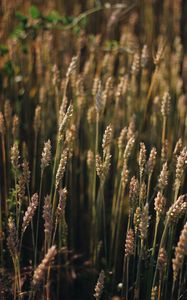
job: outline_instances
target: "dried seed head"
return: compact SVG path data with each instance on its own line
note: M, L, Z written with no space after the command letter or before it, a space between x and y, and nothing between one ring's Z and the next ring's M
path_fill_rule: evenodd
M158 265L158 269L161 273L163 271L167 264L167 254L165 249L163 248L162 247L159 251L157 263Z
M149 56L148 49L147 45L144 45L142 49L141 58L141 67L144 68L147 66L149 60Z
M14 140L18 139L19 133L19 119L17 115L14 115L13 120L12 135L13 133Z
M59 190L59 201L56 212L56 225L61 219L62 228L61 233L62 245L66 247L67 247L68 228L66 221L65 214L66 203L67 197L67 190L66 188Z
M42 281L44 280L47 269L50 265L54 259L57 253L56 246L52 246L48 251L44 258L37 268L36 268L34 272L33 279L32 283L34 287L35 287L39 286Z
M65 170L66 164L67 164L68 154L69 149L67 148L65 148L62 153L60 161L56 175L56 189L58 189L60 184L60 182L63 178Z
M104 158L106 154L110 149L110 148L112 137L112 128L111 124L107 126L104 133L102 143L103 153Z
M176 52L177 59L180 61L182 58L183 51L183 47L182 43L181 38L180 36L176 36L175 40L174 41L174 45ZM176 6L177 10L177 13L181 14L181 8Z
M126 159L126 162L131 154L135 141L135 137L133 137L135 136L131 137L128 141L124 151L123 157L125 161Z
M162 163L165 163L167 161L168 157L168 140L165 140L163 144L162 143L161 158Z
M71 75L71 74L75 72L77 68L78 63L78 59L79 57L78 56L74 56L74 58L73 56L67 71L66 76L68 79Z
M41 163L41 169L43 170L50 164L51 160L51 142L49 139L48 141L44 143L44 146L42 154Z
M185 147L180 153L180 154L177 158L176 170L174 186L175 186L175 188L179 189L181 185L184 175L184 171L186 163L187 157L187 148Z
M169 209L167 213L168 224L177 224L178 220L186 213L187 209L187 194L186 194L179 196L179 197L176 201Z
M102 270L99 275L99 277L95 288L95 292L94 296L96 300L99 300L100 299L104 288L104 284L105 274L103 270Z
M73 123L71 126L71 127L66 130L65 139L65 143L66 147L70 148L69 149L69 157L72 157L73 153L73 147L76 136L76 127Z
M92 168L93 167L94 159L94 154L92 150L88 150L87 155L87 164L89 168Z
M11 158L12 168L13 166L14 170L18 170L19 166L20 166L19 163L20 156L18 146L19 145L15 142L11 148Z
M67 198L67 190L65 187L63 190L62 188L59 192L59 201L56 211L56 220L57 224L60 219L61 218L65 215L65 211Z
M187 221L180 235L180 237L176 248L175 249L175 257L172 261L173 265L173 280L176 281L178 275L180 270L181 270L184 262L184 259L187 254Z
M106 179L106 178L108 174L110 166L111 156L109 152L110 151L108 151L105 156L104 160L103 162L99 154L96 155L96 170L97 174L102 182L103 181Z
M141 239L144 240L146 239L148 234L149 220L149 211L148 204L146 204L143 209L141 213L141 220L139 225L140 235Z
M120 135L118 139L118 147L120 152L124 151L125 145L127 134L127 127L125 127L121 130Z
M164 46L162 45L161 44L158 48L156 55L154 58L154 63L157 67L160 63L163 55L164 50Z
M14 221L12 217L9 217L8 222L8 228L9 234L7 240L7 245L9 250L12 257L13 258L17 255L18 249L18 235L16 227Z
M76 127L73 123L70 128L66 130L66 136L65 141L66 145L70 147L70 145L71 147L75 139L76 131Z
M146 148L144 143L140 143L140 149L138 161L139 166L140 170L140 177L142 178L144 170L144 168L146 160Z
M78 76L75 86L76 90L75 91L76 96L79 98L85 97L84 96L84 82L83 78L84 80L83 76ZM79 105L81 104L79 101ZM81 100L84 101L84 99Z
M98 76L95 76L93 83L92 91L92 95L95 96L98 90L100 84L100 80Z
M92 107L89 107L87 114L87 120L89 124L91 124L95 122L96 118L96 110L95 106L90 106Z
M165 92L162 100L161 111L163 117L165 117L169 115L170 109L170 102L171 98L169 92Z
M139 193L139 183L137 179L136 179L134 175L131 179L129 189L129 202L130 210L133 211L134 211L137 205Z
M5 133L5 125L4 118L2 112L0 112L0 132L3 136Z
M154 201L154 208L156 212L157 218L160 219L160 218L164 213L165 206L166 204L166 200L164 196L163 196L161 192L158 192L156 197Z
M104 91L103 92L103 100L104 104L106 104L108 96L109 96L112 90L112 85L113 85L112 81L112 77L108 77L110 78L107 78Z
M177 159L178 156L182 150L183 142L182 144L182 139L180 138L177 142L175 146L173 154L176 159Z
M139 229L139 227L141 220L141 208L139 207L137 207L135 212L134 215L133 221L135 230L135 233L137 233Z
M144 204L146 197L147 194L146 191L147 190L145 182L142 182L141 186L140 187L140 203Z
M60 107L58 121L58 125L60 128L60 124L61 124L66 113L67 105L67 101L68 101L66 96L64 96L62 102L61 106Z
M53 77L52 78L52 82L53 86L56 86L54 87L58 86L60 80L60 76L58 68L56 64L55 64L52 69L52 73Z
M123 166L121 174L121 180L122 188L124 189L128 181L129 174L129 170L128 172L126 161L124 160Z
M135 138L135 131L136 127L135 125L136 117L134 114L131 118L128 128L127 133L127 140L131 139L132 137Z
M156 286L152 288L151 293L151 300L157 300L158 298L158 287Z
M30 175L31 173L29 169L29 164L25 159L24 162L22 164L23 175L24 181L26 185L29 185L30 179Z
M37 106L35 110L34 123L34 130L37 135L39 131L41 126L41 107L39 106Z
M103 100L102 93L103 95L102 89L101 82L100 80L98 86L97 91L95 97L95 106L97 113L100 113L103 107Z
M19 204L20 206L22 202L23 202L25 198L25 184L26 186L25 178L23 174L22 173L19 177L18 181L18 185L16 186L18 198L19 200Z
M125 256L128 257L129 257L134 254L134 233L132 229L129 229L127 233L125 245Z
M105 86L105 90L109 91L107 92L111 91L111 90L113 86L113 80L111 76L107 78Z
M156 162L156 158L157 152L155 147L154 146L151 150L149 158L147 164L148 173L150 176L153 172Z
M50 237L52 232L53 226L52 209L51 200L50 202L50 197L48 194L45 198L45 201L43 209L44 228L44 232L49 236L47 237Z
M22 228L22 232L25 232L26 229L30 223L33 217L38 205L38 195L36 192L32 197L28 207L23 218Z
M139 53L135 53L133 58L133 62L131 68L131 74L133 75L137 75L140 69L140 57Z
M115 95L116 103L117 104L119 104L119 102L123 94L123 92L124 80L125 80L123 76L120 80L119 84L117 86Z
M4 114L7 128L10 129L12 122L12 108L10 104L10 101L8 100L6 100L4 106Z
M73 114L73 105L70 104L68 108L66 113L62 119L62 120L59 124L59 139L61 140L67 126Z
M103 163L101 158L99 154L97 154L96 157L96 169L97 175L101 178L99 179L103 179L104 175L103 170Z
M168 175L169 173L167 163L168 162L164 163L160 174L159 176L158 183L159 188L162 190L167 186L168 182Z

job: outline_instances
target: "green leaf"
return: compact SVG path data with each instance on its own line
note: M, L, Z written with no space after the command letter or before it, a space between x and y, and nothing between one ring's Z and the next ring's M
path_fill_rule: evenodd
M6 55L9 51L7 46L2 44L0 44L0 56L2 56Z
M86 16L80 20L79 24L81 28L85 28L88 23L88 18Z
M28 45L26 44L22 44L21 47L24 54L27 54L28 52Z
M105 46L107 50L109 50L117 48L119 46L119 42L116 40L106 40L105 42Z
M37 23L37 24L32 25L32 28L35 30L41 29L42 28L42 24L41 23Z
M77 35L79 35L79 34L81 30L80 26L79 25L75 25L77 26L73 27L73 33Z
M38 8L34 5L32 5L29 10L29 12L30 16L34 19L36 19L40 18L41 14Z
M13 65L11 60L10 60L6 62L4 66L4 70L6 74L10 77L13 76L14 72Z
M44 18L49 22L56 23L63 20L63 19L59 13L58 11L54 10L53 10Z
M18 26L14 28L13 32L11 33L11 37L15 38L19 38L24 36L25 32L25 31L22 25L20 23Z
M64 25L69 25L73 22L74 18L71 16L64 16L63 18L62 16L62 21Z
M27 22L28 19L27 16L23 15L22 13L17 11L16 13L15 11L15 16L19 21L23 22Z

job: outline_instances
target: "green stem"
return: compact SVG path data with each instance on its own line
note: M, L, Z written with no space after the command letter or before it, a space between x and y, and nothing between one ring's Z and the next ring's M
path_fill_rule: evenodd
M36 169L36 163L37 147L37 139L38 135L39 134L35 133L34 144L34 151L33 164L32 179L32 192L34 192L35 185Z
M167 248L167 252L168 256L167 255L168 266L171 260L172 254L173 238L175 232L175 228L171 227L169 229L169 236ZM169 273L170 269L168 268L166 269L165 284L165 296L167 299L168 295L168 285Z
M95 232L96 228L96 157L98 149L98 145L99 127L99 115L97 111L96 120L96 129L95 146L95 160L94 165L93 182L92 200L92 232ZM95 253L94 249L97 249L94 247L97 247L96 242L96 237L95 235L92 241L93 245L92 243L91 248L93 265L95 262L95 258L94 251Z
M120 208L119 209L120 203L121 193L122 185L120 180L120 184L117 195L116 204L114 207L114 211L112 213L112 220L113 222L111 230L112 230L111 242L110 249L110 265L112 264L113 250L116 239L115 237L117 228L118 216Z
M107 242L106 227L106 217L105 204L104 193L103 191L104 187L104 183L102 183L101 190L102 207L103 213L103 227L104 243L104 250L106 261L107 263Z
M57 199L56 195L56 191L57 192L55 187L55 190L53 198L52 211L52 220L54 217L55 211L57 202L56 197Z
M6 219L8 218L9 210L8 211L7 199L8 195L7 190L7 180L6 165L6 159L5 144L5 139L3 134L2 136L2 154L3 166L4 182L4 206Z
M152 281L154 266L154 258L156 247L157 234L158 230L159 220L157 217L156 222L154 234L154 238L153 243L151 256L150 261L150 270L148 272L149 276L148 277L148 287L147 291L148 295L148 298L150 298L152 287Z
M140 288L140 281L141 265L142 258L143 246L143 240L141 240L141 246L140 253L138 261L137 273L135 285L134 296L134 300L136 299L137 300L141 298L139 298Z
M16 218L16 224L18 230L18 202L17 187L17 172L18 171L14 170L14 175L15 189L16 204L15 212Z
M50 196L52 202L53 199L53 191L55 180L55 175L57 166L57 162L59 157L60 145L59 136L58 134L57 141L56 150L54 163L53 167L52 178L51 187Z
M129 257L125 257L124 255L124 262L123 273L123 277L122 284L123 284L121 296L122 296L122 299L123 300L123 299L128 300L128 294L129 278Z
M37 217L36 228L36 241L35 246L34 261L34 265L36 268L37 260L38 247L38 243L39 227L40 214L41 206L41 194L42 190L43 174L43 169L41 172L40 186L39 189L38 205Z
M176 299L174 297L175 288L176 280L173 280L172 287L171 300L172 300Z
M97 218L95 218L95 222L94 231L94 240L93 259L94 265L96 265L98 258L98 246L100 234L101 220L101 205L102 203L100 197L101 199L101 186L100 186L98 191L96 203L96 214Z
M151 173L148 177L147 193L146 202L147 204L149 201L150 188L151 182L151 178L152 174Z
M33 249L35 249L35 242L34 235L34 231L33 218L31 221L31 227L32 237L32 241ZM27 182L27 190L29 203L28 202L28 206L29 204L31 200L30 192L29 185Z
M116 226L115 239L115 243L114 260L114 268L117 264L117 261L118 253L120 242L120 230L122 222L123 212L123 200L124 200L123 196L124 192L124 188L121 188L120 191L119 197L119 201L118 206L119 208L116 215Z
M3 237L2 222L2 208L1 193L0 196L0 265L3 269Z
M166 131L167 117L165 116L163 117L163 121L162 136L162 144L164 144L166 137Z
M166 240L166 236L168 228L168 221L166 218L166 223L164 229L161 240L159 250L160 251L161 247L162 249ZM156 263L155 273L154 275L152 287L154 287L156 283L156 279L158 270L158 258L157 261L157 265Z
M156 222L154 236L153 244L152 251L152 256L153 258L155 253L156 247L157 234L158 230L159 220L157 217Z

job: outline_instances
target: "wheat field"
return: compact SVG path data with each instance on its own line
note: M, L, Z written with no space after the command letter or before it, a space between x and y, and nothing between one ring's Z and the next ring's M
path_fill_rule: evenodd
M134 1L74 0L1 0L0 5L0 299L37 300L158 300L187 300L187 175L186 171L187 155L187 2L180 0L138 0Z

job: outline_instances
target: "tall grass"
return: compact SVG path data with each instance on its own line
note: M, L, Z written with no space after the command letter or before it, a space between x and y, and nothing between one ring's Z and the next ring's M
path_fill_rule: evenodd
M170 2L166 0L153 3L149 1L136 1L132 3L93 5L92 1L85 1L87 9L83 14L77 0L72 7L73 21L66 27L60 27L58 11L52 11L51 18L58 18L45 27L40 26L50 10L48 0L46 6L38 5L43 15L37 15L37 8L32 5L25 33L18 37L8 36L9 32L15 25L14 11L21 10L22 14L16 14L22 23L28 7L20 3L0 5L4 22L1 35L7 47L1 46L0 80L0 171L0 277L1 299L147 299L186 299L186 246L187 240L186 225L187 202L186 185L187 140L186 52L182 29L184 3L178 1ZM173 18L166 17L169 8ZM100 28L94 23L101 19Z

